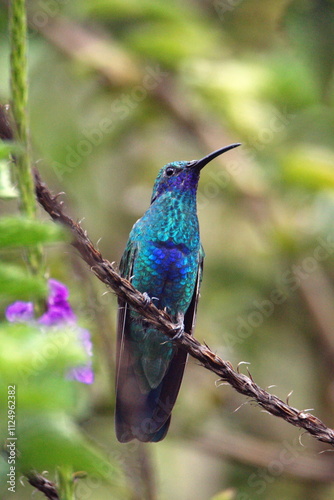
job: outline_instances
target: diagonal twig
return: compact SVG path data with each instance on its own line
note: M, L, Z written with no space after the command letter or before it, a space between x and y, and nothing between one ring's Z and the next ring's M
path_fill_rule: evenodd
M45 497L51 500L60 500L55 484L44 477L42 475L35 472L30 472L27 476L29 483L40 492L44 493Z
M64 211L62 205L57 196L52 195L48 188L41 178L36 168L34 171L36 194L39 202L53 220L66 226L71 231L73 238L72 244L79 252L83 259L89 266L91 270L100 280L114 291L119 297L125 301L137 312L168 336L180 347L184 349L204 367L219 376L221 380L226 382L238 392L252 399L272 415L282 418L289 423L306 431L320 441L334 445L334 430L328 427L318 418L306 411L302 411L290 406L274 395L267 392L254 382L251 376L247 376L235 370L229 361L224 361L207 346L203 344L185 332L178 338L174 337L179 328L172 320L166 311L159 310L147 297L134 288L130 282L119 275L109 261L103 258L101 254L94 246L80 224L73 221Z

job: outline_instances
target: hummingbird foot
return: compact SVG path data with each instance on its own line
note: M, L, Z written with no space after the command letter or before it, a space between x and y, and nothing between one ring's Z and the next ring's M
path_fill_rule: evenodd
M151 297L146 293L148 292L144 292L142 293L144 300L143 308L144 306L144 308L151 304L154 300L157 301L159 300L158 297Z
M178 326L172 331L176 333L169 339L173 341L175 340L179 340L183 336L184 332L184 327L180 325L181 326Z
M144 302L143 307L147 307L151 302L151 299L149 295L145 292L143 292L143 295L142 293L144 300Z
M184 314L180 313L177 316L177 322L176 326L173 330L174 334L172 338L171 336L171 340L177 340L181 338L183 336L184 332Z

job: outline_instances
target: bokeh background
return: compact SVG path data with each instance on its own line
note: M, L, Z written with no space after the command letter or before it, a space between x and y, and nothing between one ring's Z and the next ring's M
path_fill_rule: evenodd
M93 0L29 0L29 103L33 156L45 181L54 192L62 192L66 210L74 219L84 219L83 226L107 259L118 262L133 224L147 208L157 170L168 161L196 159L233 141L243 145L212 162L202 173L198 197L200 227L206 258L195 336L235 366L250 372L256 382L285 400L300 409L310 409L329 426L334 426L334 112L334 2L330 0L187 0ZM291 499L334 500L334 461L328 448L286 423L262 411L190 359L166 440L156 445L118 444L113 431L116 300L93 276L70 247L61 244L48 246L46 260L51 276L64 282L70 289L72 304L82 325L90 329L94 342L95 383L89 387L67 381L62 384L50 373L34 373L22 389L21 422L26 422L26 437L20 444L40 471L47 470L52 480L54 466L61 462L75 463L89 475L78 482L77 499L214 499L218 500ZM9 101L9 58L7 5L0 2L0 101ZM111 465L106 474L96 473L94 454ZM0 201L1 212L16 213L17 201ZM17 485L17 499L31 498L32 487ZM3 256L9 262L22 263L20 253ZM14 498L2 482L1 498Z

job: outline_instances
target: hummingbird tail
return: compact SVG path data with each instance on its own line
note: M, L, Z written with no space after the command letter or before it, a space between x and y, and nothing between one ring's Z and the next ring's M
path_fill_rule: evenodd
M144 393L136 372L131 350L127 339L124 335L118 358L118 369L116 391L116 404L115 419L117 439L121 442L127 442L134 439L144 442L157 442L163 439L168 431L173 407L179 391L185 367L187 355L183 350L176 351L172 359L165 375L158 387Z

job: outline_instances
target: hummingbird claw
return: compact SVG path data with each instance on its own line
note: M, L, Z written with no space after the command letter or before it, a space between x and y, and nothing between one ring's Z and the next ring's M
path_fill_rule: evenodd
M177 340L178 340L182 337L184 333L184 329L183 324L179 326L178 326L173 330L175 333L171 338L172 341Z
M181 313L179 313L177 319L177 325L174 329L175 334L171 338L171 340L177 340L181 338L183 336L184 332L184 315Z
M151 303L151 299L147 293L145 292L143 292L144 303L143 306L146 307Z

